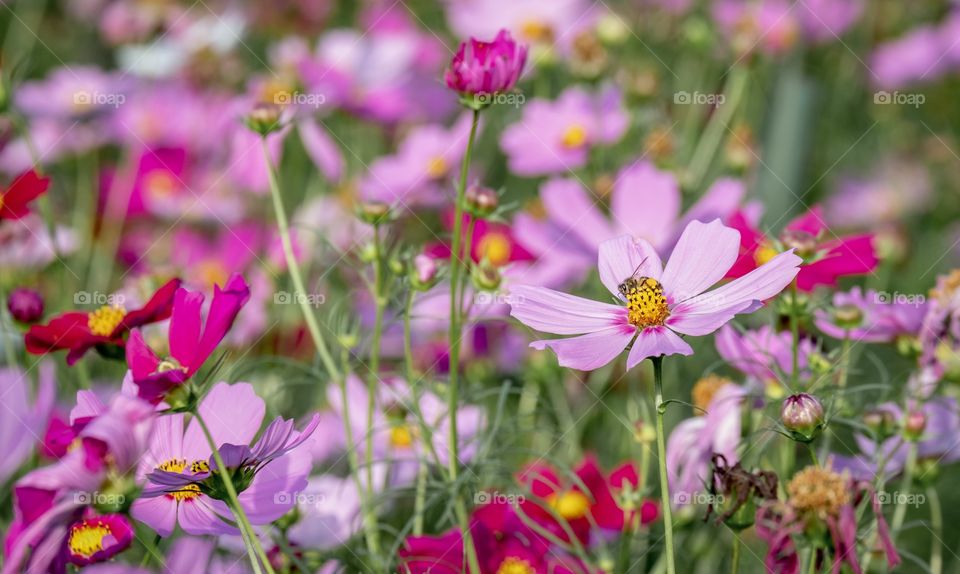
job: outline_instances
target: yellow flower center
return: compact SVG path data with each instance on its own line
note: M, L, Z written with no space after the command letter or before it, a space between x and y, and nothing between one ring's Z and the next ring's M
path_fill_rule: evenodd
M438 179L444 176L448 171L448 165L446 159L440 156L438 156L429 160L427 167L427 174L430 179Z
M167 496L179 502L196 498L201 495L199 486L195 484L184 485L179 491L167 493ZM178 473L182 473L188 467L186 459L172 459L162 463L156 467L159 470ZM195 461L189 465L191 472L195 474L203 472L209 472L209 466L207 462L203 461Z
M955 269L946 275L940 278L936 287L930 290L930 298L948 301L960 286L960 269ZM0 207L2 207L2 201L0 201Z
M758 266L765 264L778 255L779 253L772 245L767 242L763 242L757 249L754 256L755 261Z
M507 557L500 565L496 573L497 574L535 574L535 571L528 561L514 557Z
M84 520L72 526L70 532L68 543L70 550L73 555L80 556L84 558L90 558L96 553L102 551L104 539L108 536L112 534L110 527L105 523L99 520L95 521Z
M389 441L391 445L396 448L408 448L412 446L416 437L416 430L407 424L401 424L391 428L390 432Z
M95 335L105 337L110 337L126 315L126 311L122 305L105 305L95 311L88 314L88 329Z
M662 285L655 279L648 277L631 277L623 282L619 287L627 302L628 316L629 323L641 329L648 327L663 325L670 313Z
M732 382L730 379L713 374L711 374L697 381L691 392L693 403L699 410L695 411L695 414L703 414L703 411L708 410L709 406L717 392L724 386Z
M511 251L511 245L509 240L504 234L495 232L485 234L479 241L477 250L480 259L485 259L495 266L501 266L509 262Z
M842 475L821 467L810 466L797 473L787 485L790 505L801 511L810 511L822 518L829 516L836 516L841 508L850 502L850 494L846 472Z
M564 147L571 148L577 148L583 146L587 140L587 133L585 128L581 125L577 124L573 124L564 131L561 138L561 142Z
M520 27L520 35L529 42L550 42L554 36L552 27L542 21L534 20L526 20Z
M219 285L221 286L225 285L229 277L229 274L226 269L219 261L213 260L209 260L200 263L198 266L198 273L202 281L209 286Z
M582 518L587 514L590 508L590 502L586 495L578 491L570 490L559 495L554 494L549 497L547 502L560 516L566 520L572 520Z
M157 198L165 198L173 195L177 187L177 183L174 177L169 171L161 169L157 169L150 172L144 176L144 187L149 196Z

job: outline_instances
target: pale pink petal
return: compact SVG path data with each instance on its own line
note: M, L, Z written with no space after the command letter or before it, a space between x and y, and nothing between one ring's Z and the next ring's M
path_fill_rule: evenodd
M724 226L718 219L707 223L692 221L684 230L665 267L661 281L666 292L676 301L682 301L700 294L723 278L726 273L733 265L739 253L740 235L737 230Z
M665 355L679 354L688 356L693 354L692 348L681 338L666 327L651 327L642 330L635 340L627 361L627 369L632 368L647 358Z
M687 335L701 336L711 333L732 319L734 315L755 310L763 301L780 293L796 276L803 259L793 254L792 250L780 254L770 261L747 274L716 289L680 303L671 309L671 315L666 324L674 330Z
M607 364L618 356L625 348L636 332L632 327L618 327L570 338L536 341L531 343L531 347L541 350L547 347L551 348L556 354L560 365L566 367L582 370L594 370Z
M725 219L737 211L746 193L745 186L741 180L732 178L721 178L716 181L704 194L685 214L681 221L681 226L685 227L692 220L709 221L717 218Z
M332 137L320 123L312 118L302 120L298 124L298 130L303 144L309 156L328 181L335 182L340 180L344 171L344 159Z
M681 196L678 183L670 172L658 170L650 161L640 161L621 171L613 191L611 205L611 212L615 222L622 232L637 238L643 238L655 245L659 246L669 238L670 232L680 212Z
M249 383L239 383L231 385L222 382L213 386L200 405L200 412L218 446L227 443L239 445L246 445L250 443L259 429L265 413L265 403L255 392ZM199 424L194 420L190 424L183 438L183 458L190 460L206 460L212 452L208 442Z
M169 496L158 496L150 498L139 498L131 505L131 515L137 520L149 526L161 536L166 537L172 533L176 525L177 509L177 501Z
M522 285L517 285L510 288L510 296L511 315L530 328L544 332L563 335L579 334L600 331L615 325L626 325L626 307L594 301L579 297L558 292L547 288Z
M181 528L190 535L206 535L235 534L240 531L224 522L212 508L212 504L216 502L205 495L200 495L199 497L182 501L178 506L178 517ZM233 515L228 515L231 519Z
M579 181L572 179L551 179L540 187L540 197L548 216L570 234L579 238L593 248L601 243L617 235L617 231L597 206L598 199L592 196Z
M598 268L601 281L614 296L623 299L617 287L625 280L633 276L642 277L650 277L659 281L662 273L661 261L653 247L645 240L637 240L627 234L604 242L600 245L598 259Z

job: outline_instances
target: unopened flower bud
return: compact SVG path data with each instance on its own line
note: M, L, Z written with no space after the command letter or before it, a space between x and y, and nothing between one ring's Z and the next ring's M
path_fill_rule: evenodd
M22 323L29 324L35 323L42 318L44 309L44 301L42 296L35 290L24 288L16 288L10 292L7 304L8 309L14 319Z
M843 328L852 329L860 326L864 317L862 309L854 305L844 305L834 309L833 314L833 320L835 324Z
M785 247L794 249L795 254L803 258L809 258L816 254L818 243L816 237L812 234L808 232L799 230L787 230L782 233L781 240Z
M878 409L866 412L863 416L863 422L876 436L881 441L887 438L893 434L895 426L895 420L893 414L885 410Z
M281 110L280 106L270 103L258 103L244 120L248 128L262 136L265 136L280 129Z
M414 257L410 275L411 284L416 290L425 291L431 288L436 282L438 273L438 269L436 259L424 254L420 254Z
M465 192L464 197L467 211L477 217L483 218L488 216L494 212L499 205L499 196L494 190L478 185L471 185Z
M500 285L502 278L497 267L485 261L483 261L474 267L472 275L473 282L476 287L483 291L495 291Z
M360 204L357 208L357 216L363 221L372 225L380 224L387 219L390 213L390 206L384 202L374 201L368 201Z
M813 396L804 393L800 393L791 396L784 400L781 411L781 421L786 429L790 432L794 439L800 442L809 442L813 440L822 428L824 424L824 410L820 402Z
M638 421L634 426L634 437L637 442L641 444L652 444L656 439L656 431L652 425L643 421Z
M925 430L927 423L927 416L922 410L911 410L907 415L904 424L904 434L908 440L914 441L919 439Z

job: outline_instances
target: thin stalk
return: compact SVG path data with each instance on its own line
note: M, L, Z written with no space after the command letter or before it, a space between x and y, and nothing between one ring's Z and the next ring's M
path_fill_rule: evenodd
M479 562L469 526L465 504L457 486L459 458L459 442L457 426L458 387L461 326L459 292L461 265L459 258L461 251L463 208L468 172L479 120L479 110L473 111L471 128L461 169L460 179L456 195L451 256L450 300L448 416L449 420L449 446L448 479L457 491L455 497L455 507L471 574L480 574Z
M692 189L699 189L725 139L725 135L745 93L749 74L747 68L738 66L731 73L727 81L723 95L724 99L714 112L709 121L695 150L688 169L689 185Z
M265 571L269 574L274 574L272 567L238 499L238 494L230 476L229 472L219 452L219 447L216 443L208 426L200 414L198 409L194 409L193 414L201 428L212 451L212 454L217 465L217 471L228 495L227 503L236 517L241 532L248 540L246 544L248 553L252 566L256 572L260 572L257 562L260 560Z
M365 439L365 458L368 496L373 496L374 490L373 455L374 417L375 416L380 352L380 343L382 335L383 322L386 302L383 292L383 272L380 228L379 224L374 224L374 239L373 243L374 257L374 286L375 318L369 362L369 373L367 383L367 393L368 397L366 418L367 432Z
M904 472L898 492L894 493L893 500L896 506L890 526L890 534L891 540L895 545L897 537L905 519L906 511L906 494L911 490L917 459L917 442L911 442L908 446L908 454L904 469ZM873 556L879 529L875 529L861 561L863 565L862 572L868 572Z
M731 569L730 570L731 574L738 574L739 572L740 557L741 551L741 541L739 536L735 532L734 535L732 546Z
M265 159L268 169L268 176L273 205L281 238L281 242L287 266L296 291L295 295L318 353L330 377L335 380L341 380L341 375L332 358L310 305L299 265L294 254L287 216L283 202L276 172L267 146L266 137L262 141Z
M422 456L419 465L416 486L414 513L413 536L420 536L423 534L425 503L426 497L428 472L429 468L427 463Z
M943 565L943 519L942 508L936 488L928 487L926 491L930 507L930 527L933 532L931 551L931 555L929 563L931 574L941 574Z
M799 319L797 311L798 297L798 292L795 280L791 285L791 296L792 298L790 308L790 326L792 339L791 348L791 369L790 380L791 388L788 390L792 393L797 392L797 387L799 375Z
M654 368L655 394L656 424L657 445L659 462L659 473L661 496L661 502L664 522L665 536L665 549L667 570L667 574L676 574L675 564L673 538L673 522L666 460L665 441L663 419L664 412L662 392L662 367L663 355L651 358Z

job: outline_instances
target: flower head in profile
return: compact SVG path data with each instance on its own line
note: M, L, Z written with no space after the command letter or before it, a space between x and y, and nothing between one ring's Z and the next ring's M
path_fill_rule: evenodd
M174 296L180 285L180 279L173 279L158 289L148 302L141 307L128 312L121 303L103 306L91 312L73 311L58 315L47 324L32 326L25 336L25 345L28 352L35 354L43 354L59 350L68 350L67 363L71 366L93 347L103 352L109 353L118 348L122 350L127 344L125 337L131 330L141 326L165 320L171 316Z
M474 38L462 43L453 58L445 76L445 80L448 87L464 96L491 95L508 91L514 88L524 68L527 57L527 47L516 42L507 30L501 30L492 41L482 41Z
M824 333L831 337L842 340L847 337L855 341L876 343L893 342L899 337L917 335L920 331L927 307L925 301L920 298L914 299L896 294L881 293L873 290L862 291L859 287L854 287L848 292L836 292L833 297L833 306L832 310L818 309L815 313L815 324Z
M204 322L202 310L204 294L181 288L177 290L174 299L169 330L169 357L161 360L148 345L138 331L132 332L128 344L127 361L138 389L138 397L153 402L159 402L166 393L195 374L224 338L232 326L237 315L250 296L249 287L240 275L232 275L223 287L215 286L213 299Z
M694 351L679 335L703 336L714 332L738 314L754 311L765 300L777 294L792 281L802 260L790 251L780 254L751 272L712 291L707 290L723 278L739 255L740 233L715 220L709 223L693 221L684 230L665 268L653 247L646 241L623 235L600 245L598 267L601 281L619 302L615 304L592 301L541 287L513 286L510 295L511 314L529 328L561 335L579 335L571 338L535 341L530 345L537 349L552 348L563 366L584 370L597 369L610 362L632 343L626 366L631 368L647 358L675 354L691 355Z

